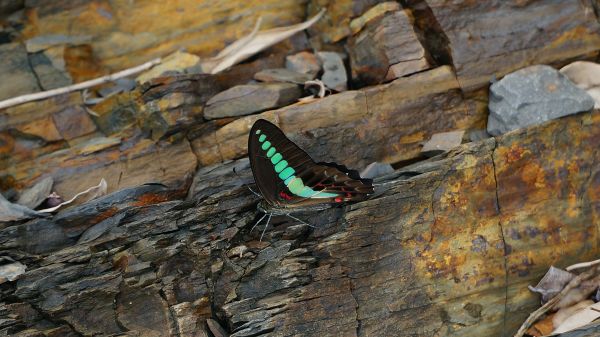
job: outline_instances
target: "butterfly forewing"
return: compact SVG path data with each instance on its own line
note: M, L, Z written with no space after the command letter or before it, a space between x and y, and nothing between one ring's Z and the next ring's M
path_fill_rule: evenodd
M270 122L260 119L253 126L249 134L248 149L251 166L255 181L262 195L269 204L280 207L299 207L319 203L337 203L345 201L361 200L373 192L371 180L360 178L357 172L335 163L315 163L308 154L287 138L280 129Z

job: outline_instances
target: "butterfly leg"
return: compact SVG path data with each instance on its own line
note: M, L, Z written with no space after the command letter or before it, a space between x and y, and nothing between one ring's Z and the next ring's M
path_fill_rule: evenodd
M259 241L262 241L262 239L266 231L266 230L268 227L272 214L270 213L269 212L269 216L266 223L265 228L264 228Z
M317 227L307 223L308 222L305 222L289 214L287 214L285 215L301 223L313 228L317 228Z
M265 213L253 226L250 231L251 233L252 231L267 215L267 213Z

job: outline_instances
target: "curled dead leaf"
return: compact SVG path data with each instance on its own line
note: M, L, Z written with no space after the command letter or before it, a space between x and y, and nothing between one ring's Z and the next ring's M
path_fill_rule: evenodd
M55 211L63 206L67 205L73 202L79 197L83 195L89 194L88 200L90 200L103 195L107 194L107 184L106 179L102 178L99 184L95 186L89 188L84 191L78 193L70 199L61 203L57 206L41 210L38 212L45 213L50 213Z
M324 9L312 18L302 23L285 27L281 27L259 32L261 21L260 17L251 33L233 43L224 49L217 55L214 58L201 62L201 66L204 71L211 74L216 74L240 62L285 39L311 26L315 23L323 16L325 9Z

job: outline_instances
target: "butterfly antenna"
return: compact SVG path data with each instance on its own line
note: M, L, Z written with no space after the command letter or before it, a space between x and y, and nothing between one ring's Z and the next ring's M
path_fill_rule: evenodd
M310 224L299 219L298 218L291 215L289 214L287 214L285 215L301 223L313 228L317 228L317 227Z
M268 218L264 229L263 230L259 240L261 242L264 235L268 227L272 214L273 213L269 213L269 217Z
M250 231L251 233L252 231L267 215L267 213L265 213L253 226Z
M245 183L243 181L241 177L237 172L235 167L233 167L233 171L236 175L241 182L242 180L242 184L251 192L255 195L259 197L263 197L261 195L253 190Z

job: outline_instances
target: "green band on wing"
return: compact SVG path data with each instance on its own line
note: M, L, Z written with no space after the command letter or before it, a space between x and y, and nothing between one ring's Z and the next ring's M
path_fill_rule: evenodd
M288 166L279 174L279 178L285 181L288 177L292 176L295 172L296 171L292 168Z
M274 165L278 163L282 158L282 155L279 153L277 153L271 157L271 161Z
M275 171L278 173L280 173L283 169L287 167L288 165L287 161L283 160L281 161L275 165Z
M338 196L338 193L331 193L316 191L309 187L304 185L303 181L301 178L294 176L295 171L292 167L288 166L288 162L286 160L282 160L283 156L279 153L277 153L275 147L271 146L270 141L266 141L266 134L259 135L259 142L262 143L261 148L266 151L267 157L270 158L271 162L274 166L274 170L279 173L279 177L293 194L305 198L329 198ZM262 130L257 130L255 134L260 134Z
M261 148L264 150L266 150L270 148L271 146L271 145L270 141L266 141L262 144Z

